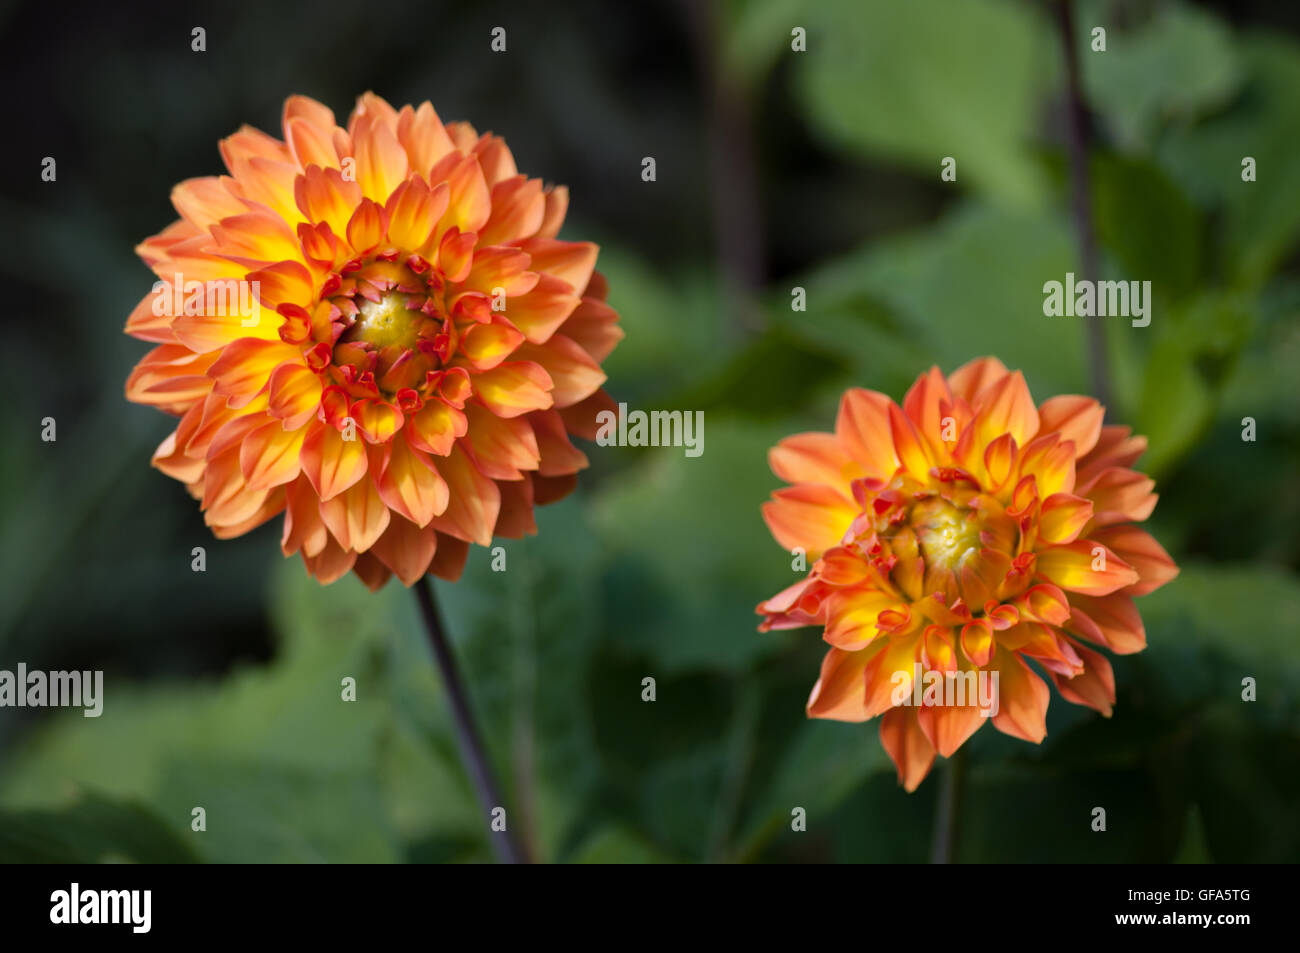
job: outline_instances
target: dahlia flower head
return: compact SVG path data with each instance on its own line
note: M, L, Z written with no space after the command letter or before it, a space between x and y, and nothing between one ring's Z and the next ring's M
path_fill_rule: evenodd
M374 590L395 574L408 586L429 572L454 580L463 568L469 545L537 531L532 508L565 496L588 461L569 437L595 438L597 411L611 407L600 365L622 336L591 243L558 240L569 192L520 175L504 140L460 122L444 125L429 102L399 110L367 92L342 128L329 108L307 97L291 96L283 107L283 141L247 126L219 143L228 175L190 179L174 187L172 201L181 218L136 249L160 280L127 320L126 333L156 344L129 376L126 397L180 418L154 455L153 465L188 486L216 537L235 537L283 513L282 551L300 554L311 575L328 584L352 570ZM247 310L228 306L234 294L211 294L234 283L252 292Z
M935 367L919 377L900 406L881 393L856 388L843 395L834 432L790 436L769 452L772 470L791 486L777 490L762 509L771 532L787 550L803 549L813 564L806 577L758 606L763 631L816 625L830 646L807 704L808 716L858 723L881 715L880 736L906 791L916 790L938 754L949 758L987 719L1006 734L1038 744L1045 736L1049 688L1026 662L1040 665L1063 698L1109 715L1116 697L1112 667L1098 647L1123 655L1145 648L1145 630L1134 600L1173 579L1179 571L1165 550L1136 524L1148 518L1157 501L1153 480L1130 468L1147 444L1126 427L1103 424L1104 408L1088 396L1057 396L1036 407L1021 372L1010 373L996 358L980 358L946 377ZM932 672L969 681L996 672L997 704L981 707L970 696L962 703L915 704L915 679L938 683Z

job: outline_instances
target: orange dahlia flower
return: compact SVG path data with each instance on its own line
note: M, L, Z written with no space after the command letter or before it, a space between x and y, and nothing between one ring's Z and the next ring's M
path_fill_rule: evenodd
M328 108L306 97L290 97L283 108L283 141L246 126L219 144L229 175L185 180L171 194L181 219L137 248L160 280L127 320L126 332L155 344L126 382L127 397L181 418L153 457L154 466L187 485L217 537L233 538L284 512L283 552L300 553L310 573L326 584L353 570L373 589L395 574L409 586L429 571L454 580L462 570L469 545L536 531L532 508L566 495L587 461L568 436L595 437L597 411L610 406L600 365L622 336L596 266L596 245L556 239L567 208L568 190L520 175L503 140L462 123L443 124L429 102L399 110L369 92L360 97L345 129Z
M1178 567L1151 536L1137 527L1155 508L1154 481L1129 468L1147 445L1126 427L1103 426L1103 407L1086 396L1058 396L1036 406L1020 372L1011 373L995 358L981 358L945 377L936 367L917 379L900 407L883 394L854 388L843 396L834 433L803 433L785 439L769 453L772 470L792 486L776 491L762 509L773 535L787 549L803 548L814 564L805 578L758 606L763 630L819 625L830 647L806 707L811 717L857 722L881 715L880 736L908 792L920 785L937 753L949 758L990 716L997 730L1038 744L1044 736L1049 690L1026 660L1039 664L1065 699L1110 714L1116 693L1111 665L1094 645L1122 655L1143 649L1146 635L1133 600L1175 578ZM991 705L975 691L981 677L997 689Z

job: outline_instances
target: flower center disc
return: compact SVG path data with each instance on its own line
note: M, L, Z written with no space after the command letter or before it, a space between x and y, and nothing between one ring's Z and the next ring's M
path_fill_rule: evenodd
M358 304L358 312L355 323L343 337L348 341L363 341L380 348L394 345L407 350L415 349L419 340L418 332L421 324L428 320L423 313L405 308L405 294L386 294L377 302L362 298Z
M979 519L972 510L958 507L943 499L932 498L918 503L913 508L911 521L921 553L928 567L956 570L967 553L981 548Z

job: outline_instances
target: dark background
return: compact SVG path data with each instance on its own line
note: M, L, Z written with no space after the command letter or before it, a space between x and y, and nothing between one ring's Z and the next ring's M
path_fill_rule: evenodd
M1064 78L1051 4L1012 1L752 3L5 4L0 52L9 130L2 191L6 402L0 482L0 667L105 669L106 714L0 709L0 859L417 860L488 858L408 593L394 583L373 597L351 579L323 590L278 553L278 521L234 542L214 541L184 488L147 466L171 421L122 397L125 376L148 347L120 330L153 278L131 249L175 218L167 194L178 180L222 171L216 141L246 122L277 135L283 98L305 92L345 115L368 88L397 105L431 99L440 115L504 135L522 171L571 187L565 238L595 239L627 337L607 363L610 393L636 407L706 411L705 454L595 447L578 495L542 514L539 538L509 546L510 571L494 575L477 549L462 583L439 589L518 822L537 855L551 860L925 859L941 765L914 796L901 793L871 725L806 723L802 707L824 647L814 631L758 635L752 606L791 581L789 559L765 532L757 505L774 486L765 449L788 432L830 428L839 392L854 384L900 396L917 373L988 353L1024 370L1037 399L1088 389L1082 322L1041 316L1041 283L1079 270L1062 147ZM1094 143L1094 210L1107 275L1154 281L1152 326L1107 325L1114 397L1109 416L1151 436L1147 467L1163 495L1151 526L1185 570L1175 584L1141 602L1151 648L1116 662L1120 704L1109 722L1054 697L1041 749L983 731L974 740L959 859L1293 860L1300 856L1297 632L1300 613L1300 403L1297 399L1300 203L1300 11L1275 3L1078 3L1080 44L1097 23L1109 30L1106 54L1081 49ZM360 701L338 701L342 676L358 677ZM191 805L208 808L209 832L189 831ZM1257 157L1259 182L1240 182L1240 156ZM958 158L958 182L939 181L942 156ZM1095 805L1108 807L1109 833L1088 828ZM789 831L791 807L808 809L808 832ZM792 286L808 289L808 312L789 311ZM1259 702L1240 702L1244 676L1259 679ZM790 51L791 26L807 28L808 52ZM507 53L489 51L492 27L507 28ZM658 702L639 701L644 676L658 679ZM189 571L195 545L207 547L208 572ZM42 157L57 158L57 182L40 181ZM641 157L656 157L658 181L641 181ZM57 442L38 439L45 416L57 418ZM191 27L205 27L207 52L190 50ZM1258 441L1241 441L1242 417L1257 419Z

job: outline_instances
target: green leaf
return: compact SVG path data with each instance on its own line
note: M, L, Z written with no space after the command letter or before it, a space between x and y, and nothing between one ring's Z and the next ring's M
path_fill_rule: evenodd
M1141 151L1150 146L1158 129L1167 122L1191 119L1227 102L1242 80L1230 34L1216 17L1187 3L1160 4L1152 18L1135 29L1126 31L1110 26L1105 52L1091 50L1091 36L1082 36L1080 55L1088 104L1103 115L1122 149ZM1083 26L1102 20L1079 17L1076 21Z
M1246 35L1238 43L1245 79L1241 95L1229 110L1189 127L1171 130L1161 140L1156 151L1162 165L1202 204L1223 214L1219 236L1225 255L1224 278L1252 288L1262 284L1294 245L1300 230L1300 155L1294 145L1300 138L1300 102L1294 92L1300 85L1300 47L1292 40L1278 36ZM1242 181L1244 157L1256 160L1256 182Z
M1211 565L1192 563L1182 565L1179 578L1137 602L1149 631L1149 641L1154 649L1158 632L1173 640L1207 648L1238 663L1238 667L1222 673L1221 698L1240 699L1242 676L1254 676L1260 684L1260 707L1274 709L1300 698L1300 661L1295 650L1295 620L1300 617L1300 580L1284 570L1268 565Z
M971 203L960 207L930 229L877 243L820 268L806 279L808 311L805 315L771 312L784 326L850 358L860 369L855 383L887 392L896 399L932 362L948 373L977 356L996 355L1012 369L1023 369L1036 398L1087 390L1084 319L1044 316L1044 282L1064 280L1067 271L1076 271L1073 235L1065 222L1056 218L994 209ZM1122 333L1127 327L1111 323L1110 333Z
M697 457L686 457L683 448L660 448L641 456L642 464L605 487L593 505L593 519L613 558L607 579L621 614L619 642L627 651L645 653L661 673L701 667L738 669L782 646L778 638L758 633L754 605L793 582L792 557L774 542L762 518L760 506L779 482L768 469L767 452L780 438L801 428L785 423L757 425L708 414L705 418L703 453ZM637 452L625 447L619 453Z
M970 183L997 201L1020 206L1039 205L1046 194L1044 177L1028 152L1043 91L1054 87L1055 40L1029 6L996 0L913 0L907 3L830 0L811 10L807 52L803 56L800 92L815 126L831 140L865 153L905 161L937 181L943 156L957 159L957 183Z
M1102 276L1150 282L1157 309L1193 291L1205 281L1202 254L1202 223L1199 213L1182 191L1156 166L1148 162L1111 155L1097 156L1090 165L1096 227L1100 242L1116 258L1121 270L1119 274Z
M198 858L193 848L183 839L176 825L162 822L152 811L136 802L119 800L88 792L61 809L0 810L0 863L53 863L76 864L121 862L170 864L195 862Z

